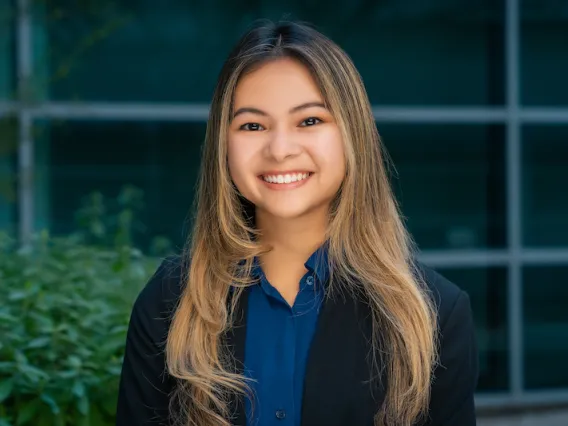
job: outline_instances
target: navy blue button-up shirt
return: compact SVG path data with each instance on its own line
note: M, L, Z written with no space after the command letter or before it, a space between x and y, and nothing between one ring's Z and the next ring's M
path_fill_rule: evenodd
M300 281L299 292L292 307L285 300L275 288L269 283L258 264L253 271L260 280L259 284L252 287L249 295L245 352L245 375L253 380L250 384L255 396L254 402L246 400L247 426L300 426L304 378L309 348L315 331L318 317L324 294L324 287L329 275L326 250L323 246L312 254L305 264L307 272Z

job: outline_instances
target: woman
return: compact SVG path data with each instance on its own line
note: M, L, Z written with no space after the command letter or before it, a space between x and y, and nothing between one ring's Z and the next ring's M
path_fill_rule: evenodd
M186 255L164 261L135 302L129 328L119 396L117 425L173 424L206 426L219 425L403 425L469 426L475 424L473 395L477 378L477 355L468 296L438 274L416 263L389 184L374 119L362 81L350 59L338 46L308 26L287 23L258 26L245 35L226 61L213 98L203 154L194 231Z

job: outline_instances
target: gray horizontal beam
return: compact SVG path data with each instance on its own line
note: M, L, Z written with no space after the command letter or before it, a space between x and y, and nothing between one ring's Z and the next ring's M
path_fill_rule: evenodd
M559 390L542 390L536 391L524 390L522 394L516 395L509 393L494 394L486 393L478 393L475 398L477 408L482 410L494 408L504 409L508 407L513 408L525 409L559 405L565 406L568 405L568 389L561 389Z
M522 122L527 123L560 124L568 124L568 108L537 107L532 107L530 108L525 108L520 110L519 114L519 118Z
M499 266L507 267L509 260L509 255L506 250L441 250L437 251L424 250L419 257L420 261L432 267L445 267L449 268L460 267Z
M1 118L8 115L14 115L18 112L18 108L16 103L12 102L0 101L0 118Z
M521 261L526 265L543 265L541 266L550 265L550 266L557 265L564 265L568 266L568 249L543 248L541 249L525 249L521 251Z
M0 101L0 116L11 114L24 110L34 118L106 120L130 120L201 121L206 121L209 113L209 105L204 103L165 104L155 103L113 103L91 102L84 103L78 102L47 102L34 105L24 105L14 102ZM375 119L381 122L446 123L505 123L507 119L507 112L505 108L449 107L415 107L393 106L374 106L373 111ZM531 107L518 110L518 119L525 123L560 124L568 124L568 108L557 108Z
M467 267L504 267L508 265L513 255L506 250L424 250L419 256L419 260L434 267L456 268ZM568 266L568 249L543 248L541 249L520 249L518 256L518 260L524 265L547 266L564 265Z
M209 105L205 104L161 104L115 103L67 103L51 102L30 107L30 112L37 118L74 119L105 120L140 120L145 121L149 120L156 121L164 120L169 121L203 121L207 120L209 111Z
M373 115L377 121L398 122L446 123L450 122L459 123L504 123L506 119L506 110L503 108L483 108L461 107L430 107L432 108L424 107L419 108L407 107L373 107Z

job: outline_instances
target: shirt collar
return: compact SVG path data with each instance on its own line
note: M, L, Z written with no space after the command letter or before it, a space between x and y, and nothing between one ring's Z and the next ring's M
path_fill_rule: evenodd
M326 284L330 274L329 270L328 244L325 243L313 253L310 256L304 264L305 268L316 276L318 282ZM259 259L255 257L251 274L262 279L263 275Z
M321 283L326 283L329 277L328 245L325 243L321 246L309 257L304 266L310 271L315 274L317 280Z

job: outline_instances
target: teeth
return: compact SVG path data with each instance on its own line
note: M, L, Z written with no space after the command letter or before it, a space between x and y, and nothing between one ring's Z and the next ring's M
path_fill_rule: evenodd
M274 175L269 175L263 176L263 180L270 183L287 184L295 182L300 181L309 177L310 173L294 173L296 174Z

